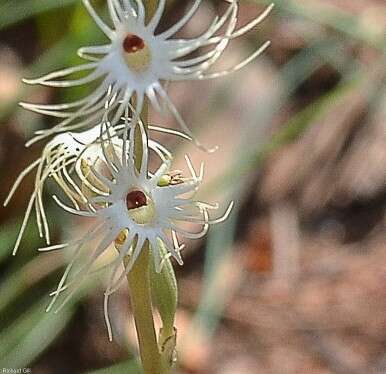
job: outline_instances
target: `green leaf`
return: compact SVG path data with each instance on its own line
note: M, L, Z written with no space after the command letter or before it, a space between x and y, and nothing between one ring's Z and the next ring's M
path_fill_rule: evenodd
M20 296L26 291L28 291L33 285L46 276L55 271L64 264L61 258L57 257L53 260L50 259L41 254L40 256L30 261L22 267L10 273L10 275L3 280L0 285L0 312L5 309L8 305Z
M166 257L168 252L163 242L158 238L158 243L161 257L165 258L163 267L160 273L156 272L154 261L151 261L150 268L150 279L152 299L153 304L156 306L162 321L162 327L160 330L158 341L159 350L161 354L161 359L165 367L170 367L174 364L176 357L176 349L177 331L174 326L175 317L177 310L178 297L177 282L172 264L169 258Z
M21 226L21 220L18 220L18 223L13 223L5 224L1 226L0 237L0 262L1 262L12 255L12 249L14 245ZM37 246L40 240L36 227L31 223L29 223L26 229L24 234L22 243L28 243L30 247Z
M124 373L133 374L143 374L143 370L142 370L140 365L137 361L133 360L128 361L124 362L109 367L93 371L87 372L87 374L120 374Z
M230 296L228 292L220 292L218 278L219 271L225 261L229 261L229 258L232 254L232 244L234 240L236 225L238 221L237 216L237 212L233 212L229 218L223 223L215 227L210 231L206 248L205 257L204 279L201 299L193 323L193 328L197 326L204 329L207 334L212 334L216 327L224 309L228 302ZM222 289L224 284L222 281L220 286Z
M55 338L60 335L73 315L74 309L70 304L58 314L45 312L45 308L47 301L44 297L28 309L9 326L1 332L0 337L2 344L0 347L0 367L24 367L29 364L50 345Z
M361 23L359 18L355 15L335 6L327 5L322 0L318 2L313 2L286 0L277 0L273 1L269 0L244 0L244 2L250 2L264 4L268 5L273 2L275 3L275 7L273 11L277 10L288 14L292 14L296 16L311 20L313 22L321 24L332 28L348 37L358 40L378 49L385 50L384 40L375 40L373 36Z
M53 10L74 4L80 0L23 0L25 1L17 0L10 0L2 5L0 9L0 29L3 29L17 23L41 13L46 11Z
M280 128L272 137L269 141L262 145L259 144L257 148L247 150L241 153L240 157L236 159L233 165L224 173L207 185L205 192L218 191L220 185L224 189L228 189L234 185L234 181L240 179L253 170L271 154L285 145L297 140L304 132L308 128L319 118L330 109L332 103L336 102L339 98L360 81L355 79L350 82L345 82L337 87L333 91L326 94L289 119L289 121Z
M157 273L155 269L154 261L151 261L150 274L150 279L153 302L156 306L162 320L164 330L168 333L173 334L174 321L177 308L178 296L177 283L173 267L171 262L168 258L165 262L161 272ZM158 240L159 246L161 252L161 256L167 256L167 251L162 241Z

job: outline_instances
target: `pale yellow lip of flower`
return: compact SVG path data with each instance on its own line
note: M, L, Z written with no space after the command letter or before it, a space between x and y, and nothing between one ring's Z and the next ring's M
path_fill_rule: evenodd
M123 55L126 63L128 67L136 73L141 73L146 71L150 67L151 63L151 51L149 47L145 42L145 41L138 36L133 34L128 34L125 38L123 42Z
M141 191L133 190L135 191L129 191L126 198L126 202L128 210L128 214L130 217L136 224L141 225L151 224L154 222L156 215L156 208L152 199L152 198ZM129 206L128 200L130 199L130 195L140 192L144 197L145 201L140 203L137 207Z

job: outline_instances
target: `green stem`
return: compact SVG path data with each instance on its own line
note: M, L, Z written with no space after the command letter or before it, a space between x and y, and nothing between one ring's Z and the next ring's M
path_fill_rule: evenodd
M127 277L130 289L131 304L136 327L142 364L145 374L166 374L162 364L157 342L156 334L154 326L151 300L150 285L149 266L151 259L149 245L145 244L138 259Z
M146 241L141 253L127 277L130 291L131 304L135 322L142 364L145 374L166 374L170 372L163 363L159 349L154 325L151 296L150 273L150 267L151 255L148 241ZM135 161L137 169L140 167L143 151L140 131L137 126L135 140ZM144 2L146 13L146 19L149 21L157 8L158 0L149 0ZM148 103L145 99L143 110L141 116L146 128L148 120Z
M142 3L144 3L146 14L146 18L145 22L148 23L151 19L155 13L157 9L158 5L158 0L146 0Z

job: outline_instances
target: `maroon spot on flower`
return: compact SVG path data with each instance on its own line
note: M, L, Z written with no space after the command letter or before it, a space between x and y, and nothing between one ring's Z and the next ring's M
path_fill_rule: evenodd
M142 50L145 46L144 40L138 36L134 34L128 34L125 38L123 42L123 48L126 53L134 53L140 50Z
M127 209L129 210L138 208L147 205L147 199L145 194L141 191L133 191L127 194L126 201Z

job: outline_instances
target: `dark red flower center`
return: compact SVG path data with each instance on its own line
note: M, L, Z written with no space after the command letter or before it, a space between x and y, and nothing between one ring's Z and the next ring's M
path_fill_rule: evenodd
M138 208L147 205L147 199L145 194L141 191L132 191L127 194L126 201L127 209L129 210Z
M134 34L128 34L125 38L123 42L123 48L126 53L134 53L145 48L145 43L143 39L138 36Z

